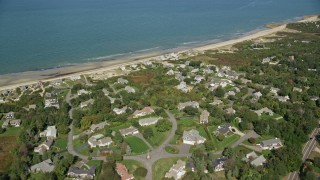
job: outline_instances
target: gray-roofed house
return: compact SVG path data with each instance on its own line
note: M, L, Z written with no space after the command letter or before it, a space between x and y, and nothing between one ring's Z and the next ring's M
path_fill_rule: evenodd
M253 151L247 154L246 155L244 158L242 158L243 161L248 162L253 160L257 158L259 156Z
M154 113L154 109L148 106L149 107L145 107L141 110L136 110L133 114L133 116L136 117L134 118L143 116L148 115Z
M208 123L208 119L210 114L207 110L206 110L202 111L202 112L200 116L200 124L207 124Z
M263 108L259 110L253 111L259 116L260 116L264 113L269 114L267 115L273 116L274 114L274 112L268 108L266 107Z
M129 86L125 86L125 91L126 89L127 93L135 93L135 89L133 87Z
M125 137L125 136L137 134L139 133L138 129L132 126L128 127L130 128L121 129L118 131L122 134L121 135Z
M189 92L189 90L186 83L187 82L181 81L179 85L177 85L177 89L178 89L184 92L185 93Z
M127 84L128 82L128 80L122 78L118 78L117 82L120 84Z
M155 117L151 118L147 118L141 119L139 121L140 126L147 126L155 124L161 119L163 118L160 117Z
M260 155L260 156L251 161L250 164L256 167L261 166L263 166L266 162L266 160L263 155Z
M91 92L89 91L84 90L86 89L81 89L77 91L77 95L79 96L85 94L91 94Z
M272 139L271 139L263 141L260 144L261 148L265 150L268 149L270 150L275 149L281 148L283 146L280 139L276 138Z
M165 174L165 178L172 178L176 180L181 179L186 172L185 170L186 162L181 160L178 160L177 163L172 166L169 171Z
M224 169L224 166L225 162L229 159L226 157L219 157L221 158L217 158L213 160L212 164L214 168L215 173L216 172L225 170Z
M127 107L128 106L125 106L121 108L114 108L113 111L115 113L118 115L126 113Z
M47 140L42 143L38 146L34 148L34 152L36 152L40 154L41 155L45 154L43 153L49 150L53 143L53 139L51 138L47 138Z
M41 137L54 138L52 139L56 138L57 134L57 130L55 126L48 126L47 129L40 133L40 137Z
M201 144L205 142L206 140L206 138L202 137L197 130L192 129L188 131L184 131L182 139L183 139L183 143L186 144L192 145Z
M95 170L97 169L93 166L88 170L84 170L77 167L73 167L73 166L69 168L67 175L68 177L84 179L93 179L95 175Z
M46 160L41 162L37 164L31 166L30 169L31 172L38 172L49 173L53 171L55 166L54 165L52 161L50 160L52 159L48 159Z
M52 107L56 107L58 110L60 107L58 99L54 98L49 98L51 99L45 99L45 108Z
M92 124L90 127L91 132L95 132L95 131L103 129L106 125L108 125L107 121L102 122L97 124Z
M101 147L108 146L113 142L111 138L109 137L103 137L103 135L99 134L94 136L93 136L88 139L88 143L91 148L94 148L98 146Z
M216 136L220 134L225 135L223 136L227 136L227 135L231 130L231 124L229 123L225 123L227 124L224 124L220 126L218 126L218 128L214 133Z
M90 99L86 101L80 103L80 108L83 108L88 106L89 105L94 103L94 99Z
M194 108L199 108L199 103L195 101L187 101L189 102L179 103L178 108L180 110L182 110L186 107L190 106Z

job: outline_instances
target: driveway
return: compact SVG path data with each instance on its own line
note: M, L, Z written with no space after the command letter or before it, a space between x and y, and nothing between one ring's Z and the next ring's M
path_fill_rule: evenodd
M124 156L124 159L129 159L138 161L142 163L148 171L148 172L145 179L147 180L151 180L153 176L152 167L155 162L160 159L167 158L186 157L190 157L192 153L184 152L187 149L189 149L188 146L185 146L183 151L178 154L171 154L166 152L164 148L168 145L169 145L175 134L175 132L177 128L177 123L176 119L173 114L169 111L165 110L168 116L171 123L172 123L172 127L170 133L164 142L158 147L147 153L141 155L131 156ZM147 159L147 155L149 155L151 159Z
M251 130L243 136L241 137L240 138L238 141L231 145L232 148L234 148L241 144L242 143L250 138L258 138L261 136L259 135L255 132L256 131Z

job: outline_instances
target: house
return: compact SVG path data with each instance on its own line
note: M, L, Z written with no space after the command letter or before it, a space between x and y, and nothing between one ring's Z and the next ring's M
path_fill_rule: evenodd
M208 104L215 105L219 105L223 103L224 102L218 99L216 100L215 100L211 103Z
M300 92L300 94L303 90L301 88L293 87L293 91Z
M105 146L109 146L113 142L111 138L109 137L105 137L101 134L97 134L99 135L95 135L91 137L88 139L88 143L91 148L94 148L98 146L101 147Z
M172 178L176 180L181 179L186 172L185 167L186 166L186 162L182 161L183 160L178 160L177 163L172 166L169 171L165 174L165 178Z
M262 95L263 94L259 91L257 92L256 92L253 94L255 99L260 99L260 98Z
M191 158L189 158L187 164L188 169L193 172L197 171L196 170L195 164L193 159Z
M121 180L130 180L134 179L134 178L133 174L129 174L127 168L121 163L116 163L116 170L117 174L121 177Z
M102 93L103 92L105 96L107 96L111 93L106 89L102 89Z
M281 90L278 88L271 87L270 90L270 92L276 95L277 95L277 93Z
M159 117L154 117L152 118L148 118L140 119L139 121L139 125L142 126L147 126L155 124L161 119L163 118Z
M226 123L226 124L219 126L218 127L218 128L214 133L216 136L220 134L225 135L223 136L227 136L227 135L231 130L231 124L230 123Z
M54 165L52 161L50 160L52 159L48 159L46 160L41 162L30 167L30 171L36 173L34 172L38 172L49 173L53 171L55 166Z
M208 119L210 114L207 110L206 110L202 111L202 112L200 116L200 124L207 124L208 123Z
M96 168L94 166L92 167L88 170L80 169L81 168L71 166L68 171L67 176L72 178L81 179L93 179L95 175L95 172Z
M81 80L81 76L79 75L73 75L75 76L71 76L70 79L70 80L74 81L79 80Z
M172 69L170 70L165 74L171 76L175 74L175 73Z
M285 102L289 100L290 100L289 96L276 96L275 98L279 100L281 102Z
M0 103L6 102L4 101L6 100L2 97L0 97Z
M90 99L86 101L80 103L80 108L83 108L88 106L94 103L94 99Z
M12 119L14 120L10 120L9 123L10 126L19 127L20 127L21 123L21 120L19 119Z
M52 85L59 86L63 83L62 79L59 79L51 81L50 85L51 84Z
M188 87L187 86L186 82L182 81L181 81L179 85L177 85L177 89L178 89L184 92L185 93L189 92L190 91Z
M189 102L179 103L178 108L180 110L182 110L186 107L190 106L194 108L199 108L199 103L195 101L187 101Z
M198 75L196 75L194 79L199 83L203 80L204 80L206 79L202 76Z
M40 133L40 137L45 137L55 139L57 135L57 130L55 126L48 126L47 129Z
M267 115L273 116L274 114L274 112L268 108L266 107L263 108L259 110L253 111L259 116L260 116L264 113L269 114Z
M122 134L121 135L125 137L125 136L137 134L139 133L138 129L132 126L128 127L130 128L121 129L118 131Z
M145 107L141 110L136 110L133 114L133 116L136 117L134 118L143 116L148 115L154 113L154 109L150 107Z
M118 115L126 113L127 107L128 106L125 106L120 109L118 108L114 108L113 111L115 113Z
M107 121L102 122L97 124L92 124L90 127L91 132L95 132L95 131L103 129L106 125L108 125Z
M135 93L135 89L130 86L125 86L125 90L129 93Z
M38 146L34 148L34 152L39 153L41 155L45 154L43 153L49 150L53 143L53 139L51 138L47 138L47 140L42 143Z
M8 112L10 113L6 113L4 117L6 119L15 119L14 113L15 114L14 112Z
M58 99L54 98L49 98L51 99L45 99L45 108L52 107L56 107L58 110L60 108L59 104Z
M253 151L247 154L246 155L244 158L242 158L243 161L248 162L249 162L257 158L259 156Z
M120 84L128 84L128 80L126 80L122 78L118 78L117 82Z
M225 157L219 157L221 158L214 159L212 163L215 172L222 171L224 170L224 165L225 163L228 159Z
M91 94L91 92L89 91L87 91L83 89L79 90L77 92L78 97L79 96L85 94Z
M226 109L225 108L225 112L228 114L235 114L236 111L231 107L230 107Z
M184 131L182 139L183 139L183 143L186 144L193 145L197 144L201 144L205 142L207 140L204 137L200 136L199 132L197 130L191 129L193 130L185 131Z
M261 148L265 150L267 149L269 150L281 148L283 146L280 140L281 139L276 138L275 139L271 139L263 141L260 144Z
M263 155L260 155L260 156L251 161L250 164L256 167L261 166L263 166L266 162L266 160Z

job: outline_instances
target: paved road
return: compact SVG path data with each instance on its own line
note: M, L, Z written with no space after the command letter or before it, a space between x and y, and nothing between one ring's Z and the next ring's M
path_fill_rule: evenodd
M158 160L164 158L186 157L191 157L191 153L175 154L170 154L165 151L165 146L169 145L175 134L175 132L177 128L177 122L173 114L167 110L164 112L166 112L172 124L172 128L170 132L170 133L166 139L160 146L153 150L149 152L149 154L151 158L149 159L146 158L148 154L147 153L145 154L133 156L124 156L124 159L129 159L138 161L144 164L148 172L146 176L146 180L151 180L152 178L152 165Z
M313 151L316 146L317 142L315 137L319 132L320 128L316 128L311 134L312 139L309 139L305 145L302 151L302 161L305 162L305 161L309 156L312 151ZM288 177L288 180L297 180L299 179L299 175L298 172L294 171L296 172L291 172Z
M249 139L250 138L258 138L261 136L259 135L254 131L252 130L250 131L243 136L241 137L240 138L238 141L231 145L232 148L234 148L241 144L243 142Z

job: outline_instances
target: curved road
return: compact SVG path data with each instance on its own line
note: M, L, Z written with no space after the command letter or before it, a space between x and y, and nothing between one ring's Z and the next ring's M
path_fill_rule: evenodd
M172 128L170 133L164 142L158 147L150 152L149 153L149 154L151 158L149 159L146 158L148 154L146 153L141 155L131 156L124 156L124 159L136 160L144 164L146 169L148 170L148 172L146 176L146 180L151 180L153 176L152 175L152 167L155 162L160 159L165 158L185 157L191 156L191 153L181 154L171 154L166 152L164 148L165 148L165 146L170 144L171 139L173 139L175 132L177 129L177 122L174 116L170 111L166 110L165 110L172 124Z

